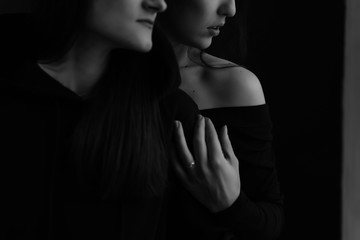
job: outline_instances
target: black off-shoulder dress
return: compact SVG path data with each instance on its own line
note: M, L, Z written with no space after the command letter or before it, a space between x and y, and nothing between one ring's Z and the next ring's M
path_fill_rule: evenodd
M211 119L217 129L227 124L230 139L235 153L239 161L241 184L241 192L234 204L227 209L218 213L211 213L191 196L178 182L174 180L174 189L171 197L169 211L169 227L170 239L239 239L243 240L270 239L277 239L283 227L283 198L280 189L276 171L275 161L272 150L272 136L271 131L272 125L267 104L254 106L236 107L229 107L201 110L202 115Z

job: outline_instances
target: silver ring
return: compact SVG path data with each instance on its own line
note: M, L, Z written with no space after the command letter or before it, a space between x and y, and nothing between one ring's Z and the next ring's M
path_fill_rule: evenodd
M195 162L191 162L187 167L190 169L193 169L195 166Z

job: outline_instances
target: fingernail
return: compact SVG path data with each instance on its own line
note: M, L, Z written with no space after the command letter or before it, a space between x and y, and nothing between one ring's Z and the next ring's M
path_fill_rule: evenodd
M179 128L180 126L180 122L176 120L177 121L174 121L176 127Z
M202 120L203 118L203 117L200 113L198 116L198 120Z

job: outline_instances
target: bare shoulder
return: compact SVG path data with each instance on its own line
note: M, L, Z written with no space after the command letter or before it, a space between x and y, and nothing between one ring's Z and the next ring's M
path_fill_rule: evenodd
M224 69L224 75L220 81L222 81L221 85L225 86L221 89L223 90L222 94L227 101L232 105L247 106L256 105L260 105L265 103L265 99L262 87L260 82L256 75L247 69L238 65L237 67L233 67Z
M207 59L212 58L212 60L208 63L216 67L213 69L209 69L207 75L210 80L209 84L211 84L212 91L215 95L218 100L219 104L223 106L247 106L260 105L265 103L265 99L262 87L260 82L256 75L249 70L243 67L229 61L212 56L207 54Z

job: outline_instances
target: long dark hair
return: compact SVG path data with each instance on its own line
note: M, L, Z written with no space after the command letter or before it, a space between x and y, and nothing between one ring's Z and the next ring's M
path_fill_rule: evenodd
M169 44L157 30L153 35L154 45L152 51L146 54L121 49L113 50L109 57L109 63L104 74L98 82L85 105L81 118L75 130L72 140L72 154L77 164L77 172L82 186L88 187L106 199L119 195L134 196L153 196L161 195L166 186L168 149L166 145L167 137L163 128L162 116L158 101L172 88L176 88L179 83L176 61ZM46 20L43 32L38 33L47 41L42 41L42 50L38 51L40 60L44 62L52 62L61 58L71 47L84 26L86 11L90 1L86 0L37 0L36 11L37 19L42 21Z

